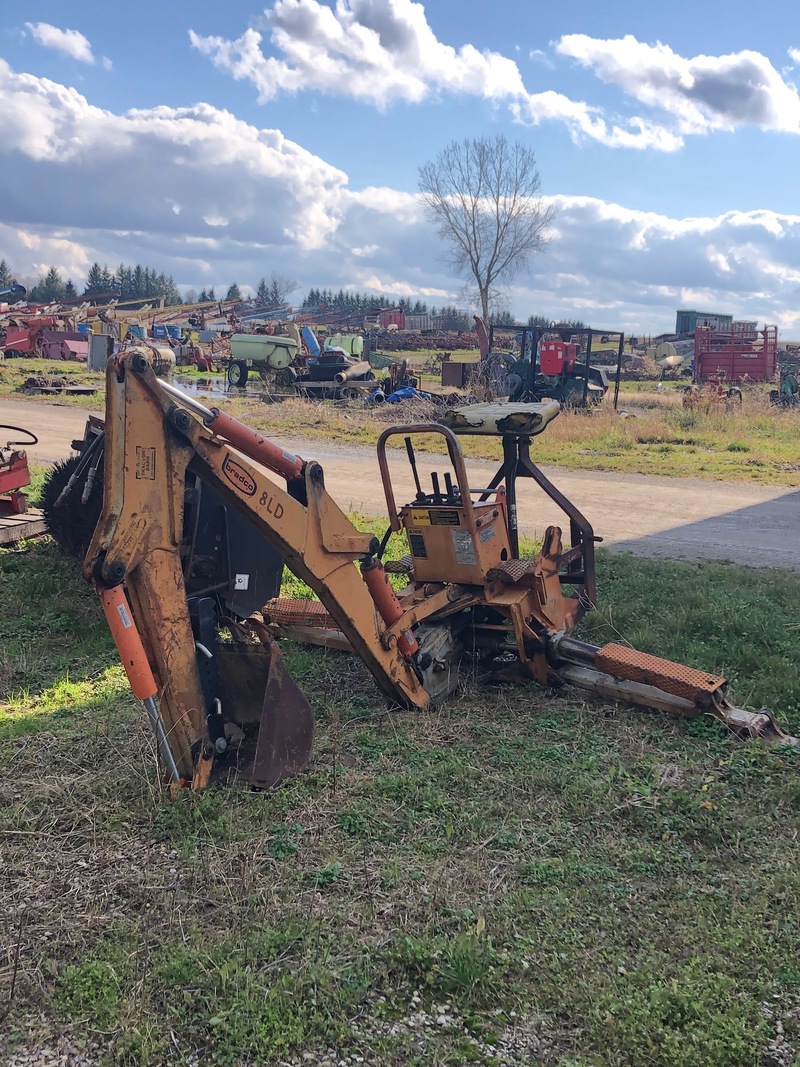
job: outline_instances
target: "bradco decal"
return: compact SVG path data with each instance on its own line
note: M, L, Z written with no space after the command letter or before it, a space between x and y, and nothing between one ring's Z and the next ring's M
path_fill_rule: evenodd
M227 479L238 489L246 495L251 496L255 495L257 487L255 482L248 472L228 454L224 460L222 470Z

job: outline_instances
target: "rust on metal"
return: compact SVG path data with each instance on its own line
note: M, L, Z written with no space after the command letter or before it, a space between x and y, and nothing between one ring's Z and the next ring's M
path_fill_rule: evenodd
M295 598L278 598L270 600L264 607L263 614L271 622L280 626L293 625L318 627L324 629L332 629L337 627L335 622L322 603L317 601Z
M598 652L595 661L596 669L612 676L652 686L701 705L710 704L711 695L725 685L725 679L614 643L603 646Z

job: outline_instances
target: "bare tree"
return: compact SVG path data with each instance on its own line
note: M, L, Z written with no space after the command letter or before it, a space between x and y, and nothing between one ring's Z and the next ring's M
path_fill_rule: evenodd
M548 231L556 210L545 204L540 194L541 183L533 151L518 143L510 144L504 136L453 142L419 170L419 188L430 219L436 224L438 234L448 245L447 261L458 274L467 278L470 290L477 296L483 318L488 322L490 306L498 301L498 284L509 282L528 267L533 257L545 249L550 240Z

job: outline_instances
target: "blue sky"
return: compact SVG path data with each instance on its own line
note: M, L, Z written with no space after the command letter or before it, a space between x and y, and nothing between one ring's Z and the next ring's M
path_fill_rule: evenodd
M273 272L296 280L295 301L312 285L423 298L430 304L461 302L462 282L449 271L416 194L418 168L454 139L502 134L535 150L543 195L557 209L549 249L504 290L507 308L520 319L538 313L636 333L670 330L678 307L694 307L779 325L783 339L800 339L800 8L775 2L639 4L570 0L557 4L496 0L492 5L442 0L275 0L267 6L236 0L221 5L163 2L30 2L0 9L0 253L23 280L33 280L52 264L80 285L92 263L144 263L173 275L181 289L253 287Z

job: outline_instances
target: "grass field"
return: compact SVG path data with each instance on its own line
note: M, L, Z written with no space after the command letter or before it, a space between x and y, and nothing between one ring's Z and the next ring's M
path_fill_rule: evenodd
M744 404L729 411L683 409L679 383L669 383L661 390L646 383L624 383L619 406L625 417L614 411L610 391L601 407L590 414L564 411L531 445L536 462L571 468L792 486L800 485L800 410L777 410L768 404L768 386L746 386ZM295 398L265 406L256 393L208 399L277 440L292 436L328 443L373 446L382 430L395 422L434 421L440 405L419 401L373 408L358 402L314 402ZM0 364L0 396L18 396L17 387L34 373L67 374L99 386L97 397L62 397L58 402L103 412L103 379L77 364L46 361L10 360ZM464 453L475 458L498 459L501 446L491 438L463 438ZM450 392L453 403L463 402L463 397ZM33 398L44 406L53 398ZM434 384L432 379L421 384L427 389Z
M311 765L299 778L268 794L230 786L167 802L160 793L146 717L131 696L94 596L71 563L47 540L0 552L0 811L2 914L0 921L0 1012L6 1063L47 1063L71 1050L91 1064L352 1065L548 1064L569 1067L776 1067L792 1063L800 1038L798 817L800 813L800 763L797 750L774 752L730 739L710 720L683 721L586 700L578 691L496 688L468 678L457 700L429 715L388 712L368 674L353 657L295 647L286 653L290 669L312 700L319 732ZM654 563L600 553L600 609L583 628L589 640L628 639L638 647L728 675L739 703L770 704L788 728L800 733L798 575L715 564Z

